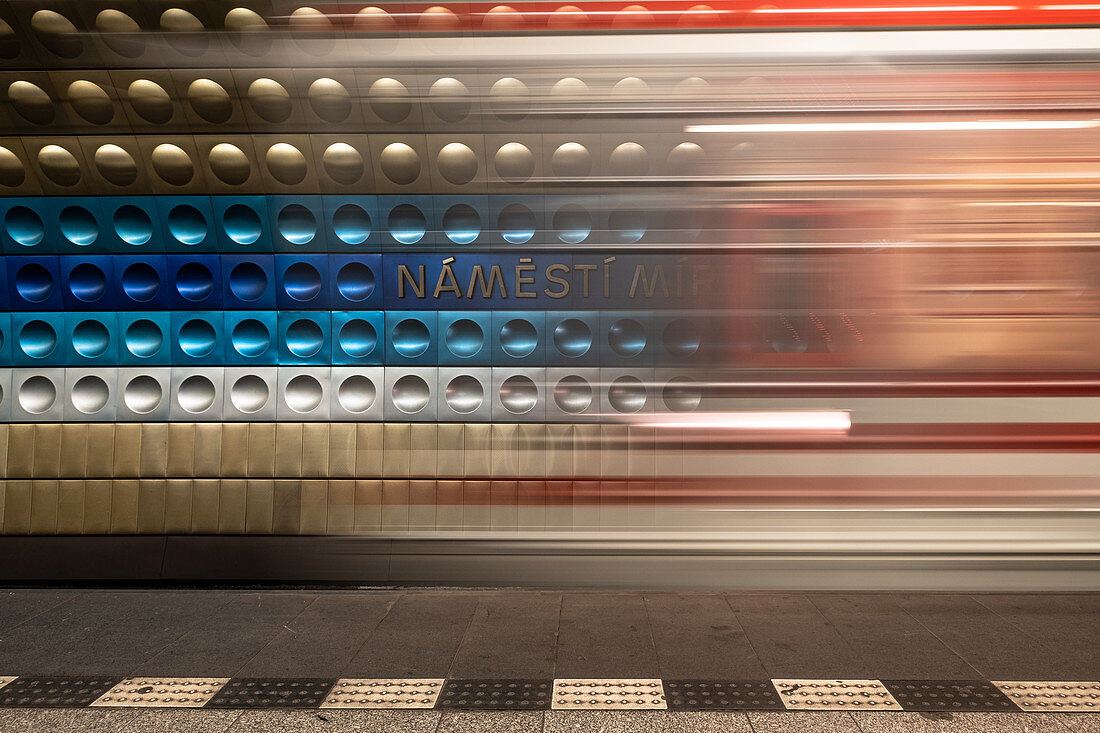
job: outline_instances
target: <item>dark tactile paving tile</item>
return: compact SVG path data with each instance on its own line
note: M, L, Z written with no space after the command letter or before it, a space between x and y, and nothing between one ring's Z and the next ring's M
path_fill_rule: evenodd
M664 684L665 695L669 710L783 710L784 706L773 685L768 680L758 681L669 680L665 679Z
M528 678L554 678L555 648L561 603L561 594L532 592L528 593L488 593L479 598L477 608L455 656L448 677L463 679L500 678L505 679Z
M291 708L314 708L319 706L336 682L335 679L236 678L229 681L207 704L207 708L266 708L270 707Z
M661 676L665 678L700 679L766 679L768 675L732 610L722 595L693 593L653 593L645 596L653 642L658 656Z
M553 681L549 679L502 680L496 679L459 679L446 681L437 703L437 708L516 710L549 710L553 688Z
M908 711L940 711L953 712L976 711L1015 711L1019 710L1002 692L989 682L973 680L882 680L883 685L887 688L902 707Z
M563 596L555 668L555 678L660 678L658 658L654 647L644 599L640 594L620 593L567 593Z
M116 677L20 677L0 689L0 707L85 707L116 685L121 680Z

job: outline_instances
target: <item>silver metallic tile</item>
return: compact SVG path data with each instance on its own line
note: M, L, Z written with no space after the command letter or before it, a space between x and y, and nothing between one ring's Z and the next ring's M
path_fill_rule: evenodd
M1100 682L1088 681L1082 682L1060 681L994 681L994 685L1022 710L1041 712L1100 712Z
M662 682L658 679L556 679L554 685L552 709L559 710L578 710L589 709L612 710L656 710L667 709Z
M786 708L792 710L901 710L902 708L882 683L876 680L844 680L786 679L773 682Z
M202 707L228 682L230 678L127 678L90 704L100 707Z
M404 709L433 708L444 683L444 679L340 679L321 705L322 708L345 709Z

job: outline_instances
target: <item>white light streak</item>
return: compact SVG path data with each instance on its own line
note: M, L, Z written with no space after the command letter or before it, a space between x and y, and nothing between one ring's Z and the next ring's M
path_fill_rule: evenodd
M956 6L907 6L814 8L759 8L752 11L753 13L768 14L836 13L897 13L920 12L969 12L992 11L1005 11L1016 10L1018 6L1004 5L960 5Z
M814 410L810 411L737 412L672 413L665 415L657 414L645 417L641 424L646 427L720 429L756 431L848 431L852 425L849 411Z
M1100 127L1100 119L1084 120L1009 120L929 121L865 122L722 124L689 125L684 128L685 133L762 133L785 132L870 132L933 131L1032 130L1051 130L1082 129Z

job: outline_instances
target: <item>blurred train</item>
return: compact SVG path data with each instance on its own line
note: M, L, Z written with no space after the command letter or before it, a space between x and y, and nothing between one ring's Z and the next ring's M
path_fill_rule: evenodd
M446 5L91 1L55 7L24 0L0 4L0 244L6 289L0 301L0 412L4 453L0 548L18 560L5 577L765 588L1095 588L1100 498L1100 220L1097 201L1100 68L1096 5L716 3Z

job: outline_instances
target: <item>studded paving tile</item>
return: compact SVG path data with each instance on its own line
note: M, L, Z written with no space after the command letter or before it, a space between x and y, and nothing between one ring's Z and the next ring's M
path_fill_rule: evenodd
M168 707L195 708L204 706L229 680L229 678L127 678L93 702L91 706L104 707Z
M433 708L444 683L444 679L339 679L322 704L321 708L346 709L418 709Z
M18 677L0 689L0 707L83 707L88 705L118 683L118 677Z
M1100 712L1100 682L1071 682L1037 681L1029 682L1008 681L992 683L1023 711L1054 712Z
M0 676L0 689L16 679L16 676Z
M469 679L467 680L447 680L444 684L437 703L437 708L472 709L492 709L545 710L550 708L550 700L553 684L550 680L499 680Z
M788 710L900 710L903 708L882 683L876 680L851 680L786 679L773 681L783 703Z
M664 680L664 688L669 710L783 710L784 706L771 681L735 681L729 682L702 680Z
M970 680L953 681L921 680L898 681L884 680L883 683L905 710L914 711L1014 711L1018 708L999 690L990 682Z
M208 702L207 707L216 708L263 708L272 707L315 708L323 701L335 682L330 679L280 679L258 678L236 678L231 680Z
M552 710L653 710L668 709L661 679L558 679L554 682Z

